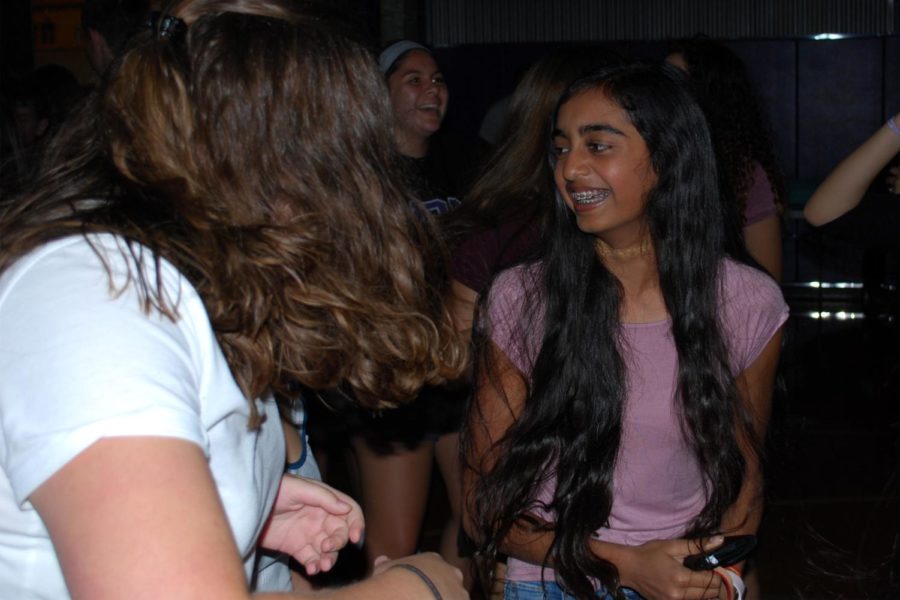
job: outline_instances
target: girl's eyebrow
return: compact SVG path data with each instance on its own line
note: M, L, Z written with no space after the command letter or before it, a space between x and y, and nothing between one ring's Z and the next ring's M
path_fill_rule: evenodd
M579 128L579 133L582 135L593 132L607 132L616 135L625 136L624 132L606 123L599 123L595 124L590 124L584 125Z
M605 132L624 137L626 137L624 132L613 126L605 123L598 123L594 124L589 124L579 127L578 131L581 136L594 132ZM557 128L552 131L551 138L558 137L566 137L565 133L560 129Z
M416 74L421 75L425 73L422 69L411 68L404 71L400 71L401 78L411 74ZM443 75L442 71L439 69L431 72L430 76L434 77L438 75Z

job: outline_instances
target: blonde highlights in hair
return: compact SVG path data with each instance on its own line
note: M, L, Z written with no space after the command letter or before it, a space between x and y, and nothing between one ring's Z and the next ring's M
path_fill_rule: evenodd
M70 128L49 154L41 187L0 224L0 269L38 243L78 231L113 231L173 263L198 289L235 378L249 399L271 390L285 393L293 380L315 389L345 386L363 406L377 408L410 401L424 383L438 384L458 375L466 362L465 350L456 338L437 283L426 276L425 265L444 258L428 220L412 214L408 194L396 174L387 95L372 56L327 18L287 0L188 0L174 3L167 12L186 21L186 30L164 39L149 30L138 35L93 103L98 116ZM174 307L166 307L158 283L148 289L157 307L174 315ZM90 142L75 143L76 137L88 135ZM106 202L80 203L94 197Z

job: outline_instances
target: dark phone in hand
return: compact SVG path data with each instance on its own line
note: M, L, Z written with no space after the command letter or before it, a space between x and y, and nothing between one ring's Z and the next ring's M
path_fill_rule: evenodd
M716 548L704 553L687 556L683 562L684 566L694 571L707 570L732 565L744 559L755 549L756 539L754 535L726 536L723 544Z

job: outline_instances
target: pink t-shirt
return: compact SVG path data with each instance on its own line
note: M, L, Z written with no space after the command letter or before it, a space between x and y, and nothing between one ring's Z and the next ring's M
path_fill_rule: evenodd
M704 481L694 455L680 428L675 399L677 357L669 320L650 323L626 323L622 325L624 358L627 369L627 391L623 431L613 482L613 503L607 526L597 531L596 537L609 542L634 545L657 539L673 539L681 536L706 503ZM770 277L750 267L725 259L721 293L723 329L735 375L741 372L754 361L788 316L788 310L778 286ZM531 373L543 334L543 318L537 315L531 323L530 311L523 310L537 267L520 266L502 274L490 292L489 305L493 341L526 377ZM535 581L541 579L541 566L510 558L508 576L512 581ZM552 498L552 482L538 493L538 500L548 501ZM556 575L549 569L543 574L546 580L553 581ZM519 337L523 330L531 334L524 341ZM538 513L540 517L553 521L552 515Z

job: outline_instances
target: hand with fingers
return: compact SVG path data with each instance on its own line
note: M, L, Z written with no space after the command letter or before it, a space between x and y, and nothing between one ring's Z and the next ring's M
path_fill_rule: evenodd
M686 556L713 549L721 545L723 541L723 536L714 536L706 539L696 539L656 540L628 548L616 564L619 571L621 584L626 587L632 588L648 600L709 600L718 598L727 599L727 591L724 587L720 576L712 571L693 571L683 566L683 561Z
M407 584L401 589L396 589L395 600L432 598L436 600L466 600L470 597L463 584L463 576L460 570L446 562L437 553L427 552L392 560L382 555L375 559L373 576L376 577L389 571L404 571L408 574L406 578Z
M260 545L265 548L289 554L305 567L307 574L311 575L330 570L337 560L338 551L349 542L357 543L361 538L364 528L364 519L359 505L347 495L318 481L290 475L284 475L272 512L260 538Z

